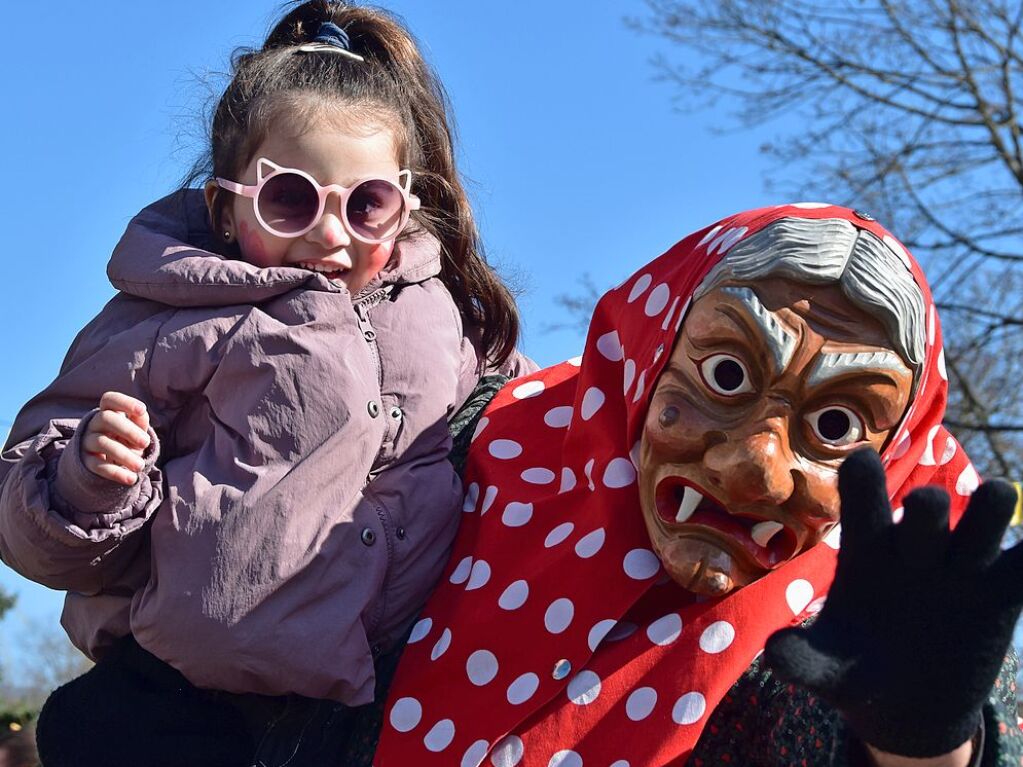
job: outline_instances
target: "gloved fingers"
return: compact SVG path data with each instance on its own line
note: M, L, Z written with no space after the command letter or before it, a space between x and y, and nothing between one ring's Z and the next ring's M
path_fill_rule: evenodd
M782 681L794 683L820 693L828 694L842 687L849 667L849 661L839 656L833 647L821 646L820 638L810 629L788 628L774 633L767 641L764 653L765 660Z
M895 529L896 548L902 561L910 568L920 570L938 567L944 561L949 535L949 498L946 492L938 487L926 486L914 490L904 498L904 517Z
M1007 550L1003 551L988 571L987 584L992 593L987 596L993 597L1001 607L1018 609L1023 603L1023 540Z
M841 504L842 545L839 557L844 553L871 547L883 531L892 525L892 516L884 470L878 455L873 449L865 448L852 453L839 468L838 486Z
M983 570L998 558L1002 537L1013 514L1017 500L1017 492L1011 484L1000 480L984 482L972 495L963 516L952 535L950 546L950 561L957 568L963 570Z

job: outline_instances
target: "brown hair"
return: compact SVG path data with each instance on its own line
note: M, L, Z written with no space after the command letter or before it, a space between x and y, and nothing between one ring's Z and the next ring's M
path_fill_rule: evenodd
M394 131L401 164L414 172L413 190L423 205L411 216L415 224L440 240L442 252L441 276L466 321L479 328L488 360L500 365L516 347L520 322L514 298L485 260L474 216L455 164L448 98L438 78L423 58L413 37L397 18L380 9L333 0L310 0L295 4L273 28L260 49L241 49L232 58L232 79L215 109L210 137L212 177L236 178L244 169L276 119L285 114L292 120L314 120L327 105L342 104L358 117L382 123ZM295 55L295 47L311 41L323 22L333 22L347 33L352 51L365 59L361 62L342 55L326 53ZM217 232L226 195L219 194L212 205L213 230Z

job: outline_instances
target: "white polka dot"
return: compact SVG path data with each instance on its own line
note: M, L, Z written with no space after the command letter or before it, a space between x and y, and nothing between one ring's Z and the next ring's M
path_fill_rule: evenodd
M615 626L617 621L610 619L598 621L591 629L588 635L587 643L590 650L594 652L603 640Z
M632 303L645 293L652 283L652 277L648 274L642 274L634 284L631 290L627 300L628 303Z
M574 409L570 406L560 406L548 410L544 417L545 424L552 428L562 428L566 427L570 424Z
M600 677L591 670L583 670L569 681L566 692L569 701L580 706L592 704L600 694L602 685Z
M728 648L734 640L735 636L735 631L733 626L727 621L718 621L709 625L702 633L699 642L700 648L705 652L709 654L716 654L721 652Z
M498 601L499 605L502 609L511 611L520 608L526 601L529 594L529 590L528 583L524 580L517 580L508 586L502 594Z
M389 721L392 727L399 732L405 733L410 731L416 727L420 722L422 717L422 707L418 700L410 697L406 697L397 700L391 710Z
M431 618L424 618L416 623L411 632L406 644L413 644L422 640L428 635L432 628L433 622Z
M836 524L824 537L823 542L831 548L836 550L840 548L841 528L841 524Z
M450 646L452 638L452 633L449 628L445 628L432 649L431 654L431 660L435 661L436 660L446 653Z
M707 251L709 254L713 254L719 247L729 236L733 230L731 229L721 231L718 235L708 246Z
M563 542L572 532L574 528L574 524L570 522L566 522L559 525L552 529L547 536L544 543L545 548L551 548Z
M491 569L488 563L482 560L478 560L473 564L467 585L466 586L466 591L476 590L483 587L489 580L491 576Z
M893 252L899 259L907 269L911 269L911 262L907 253L901 244L890 235L884 235L883 241Z
M519 385L512 390L512 396L519 400L535 397L541 394L545 389L545 385L543 381L537 380L532 380Z
M905 511L903 505L893 509L892 514L892 519L895 524L897 524L901 522L904 516Z
M937 361L937 368L940 376L943 380L948 381L948 377L946 365L945 353L943 349L939 353Z
M748 230L747 226L730 230L728 234L723 238L719 246L719 252L723 257L737 243L741 240Z
M469 747L463 756L460 767L480 767L480 765L485 758L489 747L489 742L485 740L478 740Z
M815 202L797 202L790 205L793 207L803 209L817 209L830 207L829 203Z
M483 417L479 421L472 437L471 440L473 443L477 438L486 428L489 425L490 421L488 417Z
M464 512L473 512L479 499L480 488L478 483L472 482L468 488L464 500L462 508Z
M626 703L626 712L629 719L636 722L641 721L649 716L656 704L658 695L652 687L642 687L631 693Z
M819 597L811 602L806 608L806 612L811 615L815 615L819 613L823 607L826 601L826 597Z
M641 442L637 441L633 446L630 452L630 461L637 470L639 467L639 463L641 447Z
M661 283L653 289L648 297L644 310L645 315L652 318L658 316L666 307L670 298L670 290L667 284Z
M469 577L471 571L473 559L470 555L460 560L458 564L450 576L449 580L452 584L459 585L465 582Z
M969 496L976 490L979 484L979 477L975 469L972 464L968 464L962 471L957 479L955 488L957 493L961 496Z
M697 244L697 247L701 246L708 242L716 236L722 228L722 225L716 225L707 232L705 234Z
M576 477L573 471L569 467L564 467L562 470L561 480L559 488L559 494L573 490L577 483Z
M535 693L539 685L539 679L537 675L533 673L525 673L512 682L507 689L506 697L509 703L513 705L520 705L530 699Z
M545 614L544 621L547 631L553 634L559 634L565 631L570 624L574 616L574 604L569 598L559 598L550 604Z
M693 724L700 720L706 711L706 699L700 692L690 692L680 697L676 702L672 711L672 718L678 725L686 725Z
M516 441L505 439L498 439L491 442L488 448L490 455L497 459L506 460L517 458L522 452L522 446Z
M597 413L605 401L605 395L598 387L590 387L585 394L581 406L580 413L584 421L588 421Z
M485 514L492 506L498 494L498 488L495 486L488 486L485 491L484 497L480 512L481 516Z
M494 654L487 650L478 650L470 655L466 663L466 673L473 685L480 687L490 683L496 676L498 672L498 663Z
M598 553L603 546L605 541L605 530L602 528L598 528L580 539L575 546L575 552L580 558L587 559L592 557Z
M939 465L943 466L948 464L956 454L957 450L957 444L955 439L952 435L948 435L945 444L942 454L939 459Z
M517 502L511 502L506 506L502 516L502 521L505 526L510 527L521 527L528 523L533 514L533 504Z
M936 459L934 455L934 440L941 427L940 423L930 428L926 438L926 446L924 451L919 460L919 464L923 466L936 466Z
M646 379L647 370L643 370L640 374L638 378L635 391L633 397L633 402L638 402L642 397L645 391Z
M424 744L427 750L436 753L440 752L447 748L453 740L455 733L454 723L449 719L445 719L438 722L431 729L424 738Z
M799 615L813 599L814 591L812 584L803 579L795 579L786 587L786 600L790 609L794 615Z
M578 355L573 357L566 360L566 363L575 367L580 367L582 363L583 355Z
M625 760L619 760L610 765L610 767L630 767L630 763Z
M626 621L618 621L606 637L606 641L611 642L615 642L623 640L632 635L638 628L637 624Z
M557 475L552 471L548 469L540 467L524 470L521 475L522 480L530 484L539 485L544 485L552 483L556 478Z
M610 361L615 362L622 360L624 355L624 349L619 338L617 331L612 331L599 337L596 343L596 347L603 357Z
M636 363L630 359L625 362L623 369L623 393L628 394L634 380L636 372Z
M675 297L669 310L661 324L661 329L665 331L667 330L670 324L680 301L680 297Z
M901 439L892 454L894 459L900 459L908 453L911 445L911 437L907 432Z
M632 484L636 478L636 470L632 463L629 459L621 458L614 458L609 463L605 469L603 477L603 484L610 489L618 489L626 487Z
M626 574L631 578L637 580L645 580L655 576L660 568L660 562L654 553L647 549L633 549L624 557L623 567Z
M659 646L666 646L677 640L681 633L683 626L682 618L677 613L671 613L662 617L651 623L647 630L647 636L652 643Z
M591 492L595 490L595 486L592 478L592 474L595 463L595 459L591 458L584 466L584 474L587 480L588 486Z
M490 758L493 767L516 767L524 756L524 748L522 740L518 737L513 735L509 735L496 744Z
M574 751L568 750L563 750L554 754L548 762L548 767L583 767L583 761L580 755Z

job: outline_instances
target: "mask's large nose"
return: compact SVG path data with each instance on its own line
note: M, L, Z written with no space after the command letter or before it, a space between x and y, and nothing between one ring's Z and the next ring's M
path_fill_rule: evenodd
M791 497L795 488L793 473L795 462L790 448L787 431L788 423L786 418L770 418L757 424L753 431L742 434L732 434L724 441L709 448L704 456L704 464L711 479L724 491L722 501L728 504L768 503L779 506Z

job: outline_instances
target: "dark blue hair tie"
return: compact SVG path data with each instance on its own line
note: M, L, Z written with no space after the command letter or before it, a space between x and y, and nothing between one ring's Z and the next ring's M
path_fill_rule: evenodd
M321 23L314 38L308 43L299 46L298 51L302 53L327 52L336 53L360 61L364 61L363 57L351 51L350 44L350 39L346 31L334 23L329 21Z
M321 24L312 42L329 45L340 48L347 51L351 50L349 37L345 30L332 22L321 22Z

